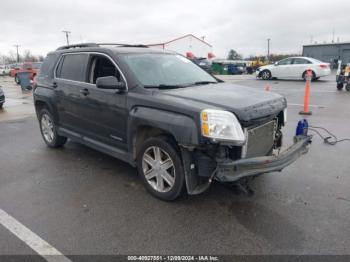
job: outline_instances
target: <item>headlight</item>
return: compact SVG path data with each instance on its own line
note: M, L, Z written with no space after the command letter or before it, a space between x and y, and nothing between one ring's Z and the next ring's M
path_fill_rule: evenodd
M283 121L285 125L287 122L287 109L286 107L283 111Z
M245 140L245 136L243 132L242 128L235 115L230 112L226 111L211 109L206 109L201 112L201 124L202 136L210 138L217 140L223 140L236 142L238 144L244 144Z

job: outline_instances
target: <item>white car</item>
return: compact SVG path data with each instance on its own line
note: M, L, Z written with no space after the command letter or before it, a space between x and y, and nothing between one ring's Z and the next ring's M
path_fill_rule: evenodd
M291 79L306 79L306 73L308 69L312 69L312 80L316 80L321 77L330 75L331 72L329 63L325 63L313 58L305 57L291 57L279 61L273 64L260 67L256 70L256 76L262 79L267 80L272 78Z
M6 65L0 65L0 75L8 75L10 74L10 70L11 70L10 66Z

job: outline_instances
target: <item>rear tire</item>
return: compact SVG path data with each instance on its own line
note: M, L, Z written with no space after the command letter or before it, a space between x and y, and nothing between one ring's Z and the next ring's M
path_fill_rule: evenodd
M268 70L263 70L261 73L261 77L263 80L267 80L271 79L272 76L270 71Z
M340 91L343 89L344 85L343 83L337 83L337 89Z
M60 136L58 135L57 131L57 127L54 121L54 119L52 115L48 109L44 108L42 108L39 113L39 124L41 133L44 141L47 145L49 147L54 148L61 147L66 143L67 139L66 137Z
M3 107L3 103L0 103L0 109L4 108Z
M314 81L320 79L318 78L317 78L315 73L312 71L312 76L311 81ZM307 72L308 71L305 71L302 76L302 79L303 77L304 81L307 81L307 74L306 76Z
M146 140L141 147L137 155L137 165L138 173L142 181L148 192L149 192L154 196L165 201L172 201L179 197L183 190L185 182L185 177L182 163L179 152L176 147L175 143L168 137L159 136L161 137L153 137Z

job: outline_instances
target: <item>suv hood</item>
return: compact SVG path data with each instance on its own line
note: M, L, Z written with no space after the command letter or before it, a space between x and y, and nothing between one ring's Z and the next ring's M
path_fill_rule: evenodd
M249 121L255 119L269 116L275 114L277 114L287 106L286 99L282 96L278 94L259 90L256 89L229 83L220 83L216 84L212 84L168 90L163 92L164 95L180 98L199 103L201 104L201 110L207 108L220 108L234 113L241 121Z

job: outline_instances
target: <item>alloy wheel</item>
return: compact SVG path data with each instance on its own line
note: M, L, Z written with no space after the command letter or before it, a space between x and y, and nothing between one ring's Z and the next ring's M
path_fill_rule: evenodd
M270 77L270 73L267 71L263 71L262 73L262 77L264 80L268 80Z
M54 139L55 134L54 133L54 126L52 121L49 115L45 114L43 114L41 118L41 127L42 133L45 139L48 143L51 143Z
M151 146L144 153L142 159L142 167L143 173L147 181L152 188L157 191L162 193L170 191L174 185L175 181L175 168L174 163L169 154L159 147L155 146Z

